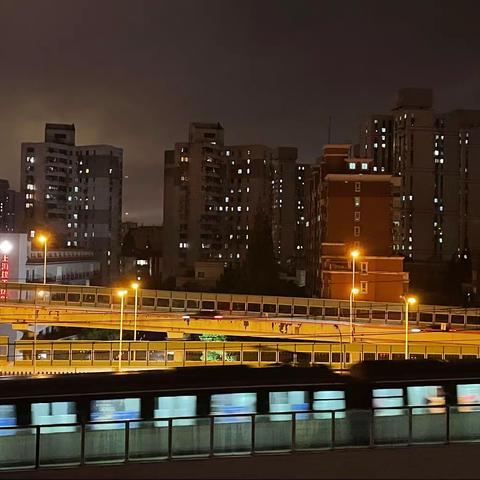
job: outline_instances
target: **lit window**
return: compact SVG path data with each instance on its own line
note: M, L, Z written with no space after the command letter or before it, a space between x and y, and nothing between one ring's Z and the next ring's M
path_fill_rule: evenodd
M355 196L354 199L354 206L356 207L360 207L360 198L359 196Z
M360 216L361 216L360 212L354 212L354 221L358 222L359 220L360 222Z
M356 168L356 163L354 162L349 162L349 169L351 170L355 170Z
M237 171L237 172L240 176L242 174L242 170L240 167Z
M309 404L308 393L305 391L286 391L282 392L269 392L270 413L281 412L300 412L309 410ZM271 419L276 421L291 420L291 415L277 415L271 415ZM301 416L297 416L297 418L301 418Z
M360 235L360 228L359 226L355 226L354 229L354 235L355 237L359 237Z
M345 418L345 412L343 411L346 407L345 396L345 391L315 391L313 398L313 410L315 411L326 412L322 413L314 414L314 418L323 419L331 419L334 411L335 411L335 419L340 418ZM341 410L341 413L336 411Z
M364 294L368 293L368 282L366 281L361 281L360 284L360 290L362 294Z
M366 163L362 163L361 165L361 169L364 170L368 170L368 164Z
M373 389L373 400L374 416L392 416L404 414L404 410L391 408L392 407L403 407L404 403L403 392L403 388L395 388L391 389Z
M155 401L154 418L187 417L195 416L197 413L196 405L197 397L193 395L184 395L180 396L176 396L156 397ZM180 421L176 420L174 425L186 425L194 423L194 419L189 419Z
M355 182L355 192L360 192L361 190L361 182Z
M122 399L109 399L95 400L91 401L91 420L94 421L125 420L134 420L139 419L141 415L140 408L140 398L126 398ZM112 424L99 425L91 426L96 429L112 429ZM123 428L123 424L118 424L118 428Z
M210 411L212 415L239 414L251 414L256 413L256 401L257 403L256 393L249 392L247 393L239 393L213 394L211 397L211 406ZM215 419L215 423L223 423L242 422L246 421L245 417L223 417Z
M41 425L75 423L77 418L75 402L50 402L48 403L32 403L31 408L31 412L32 424ZM53 433L69 431L75 431L76 427L42 427L42 432L46 433L48 432Z
M360 265L360 269L361 273L365 274L368 273L368 262L361 262Z
M412 407L412 414L444 413L445 413L445 394L441 386L411 386L407 388L408 405Z

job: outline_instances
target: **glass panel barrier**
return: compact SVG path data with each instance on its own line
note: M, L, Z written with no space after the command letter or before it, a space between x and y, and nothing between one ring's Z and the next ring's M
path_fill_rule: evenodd
M240 454L252 451L252 416L238 416L232 417L215 416L214 421L214 453L219 454Z
M54 465L64 465L79 464L81 455L81 427L77 425L70 425L67 427L60 427L50 426L40 427L40 440L39 463L41 466Z
M210 418L208 417L190 419L186 418L180 419L172 419L172 456L176 457L187 456L202 456L209 455L210 451Z
M35 428L0 428L0 468L18 468L33 467L35 463L36 433Z
M99 423L87 424L85 427L85 463L96 463L116 461L123 461L125 458L125 422L103 422Z
M348 410L343 412L339 411L334 411L334 447L340 447L351 446L353 447L370 445L370 433L372 417L372 413L371 410Z
M409 440L409 410L406 408L401 409L397 408L391 408L384 407L374 410L373 419L373 443L376 445L385 445L408 444Z
M168 421L164 420L149 421L130 422L129 435L129 459L133 460L138 459L162 459L168 457Z
M429 406L428 409L421 407L412 407L411 411L412 415L411 421L412 423L411 439L412 443L443 443L447 441L447 423L446 406Z
M293 413L271 413L267 415L255 415L255 451L259 452L282 451L290 451L292 448L292 431Z
M320 414L312 413L306 413L301 415L295 415L295 448L298 450L303 450L325 448L330 448L332 444L332 430L333 412L324 411Z

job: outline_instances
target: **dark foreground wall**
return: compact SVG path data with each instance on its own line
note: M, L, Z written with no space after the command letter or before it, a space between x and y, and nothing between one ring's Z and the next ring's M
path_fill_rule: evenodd
M0 472L0 479L58 479L62 478L77 479L109 478L116 479L138 478L143 479L183 479L187 478L206 479L240 478L285 479L297 478L304 479L342 478L363 479L396 479L401 478L424 479L452 479L479 478L480 464L480 444L461 445L363 449L355 449L279 455L261 455L250 457L236 457L149 463L131 463L126 465L98 466L87 466L79 468L59 469L43 469L35 471L13 472Z

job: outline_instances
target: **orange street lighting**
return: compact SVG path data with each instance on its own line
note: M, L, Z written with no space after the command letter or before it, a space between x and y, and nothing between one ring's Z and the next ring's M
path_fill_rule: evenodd
M124 300L125 296L128 292L128 291L124 289L122 290L118 290L117 293L121 300L120 313L120 327L119 348L119 362L118 366L120 372L121 371L122 365L122 348L123 330L124 308Z
M405 359L409 358L409 342L408 338L409 332L409 306L414 304L417 303L417 299L413 296L405 296L401 297L403 298L405 305L405 320L404 318L405 326Z
M44 279L43 283L46 284L47 282L47 248L48 240L47 236L41 234L38 238L39 243L43 245L44 247Z
M137 337L137 321L138 301L138 292L139 286L140 286L138 282L134 282L131 284L131 288L134 289L135 294L134 305L134 341L136 341Z

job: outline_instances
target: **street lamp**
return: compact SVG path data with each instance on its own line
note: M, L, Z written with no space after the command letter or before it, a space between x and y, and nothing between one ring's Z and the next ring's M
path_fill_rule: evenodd
M138 299L138 293L139 283L135 282L131 284L131 288L134 289L135 294L134 315L134 341L136 341L137 337L137 319Z
M354 342L353 341L353 308L354 296L358 294L360 289L356 288L352 288L350 294L350 343Z
M353 250L350 252L350 256L352 259L352 284L350 294L350 342L352 342L353 334L353 299L354 295L358 294L359 292L355 285L355 260L360 254L358 250Z
M47 247L48 239L45 235L41 235L38 239L39 243L44 245L44 279L43 283L46 284L47 282Z
M404 296L401 298L403 298L405 305L405 317L404 321L405 323L405 359L409 359L409 345L408 341L409 327L409 307L410 305L414 305L417 301L416 297L410 296Z
M128 293L127 290L119 290L117 293L121 300L120 313L120 326L119 347L119 360L118 367L119 371L121 371L122 365L122 350L123 330L124 308L124 299L126 294Z

